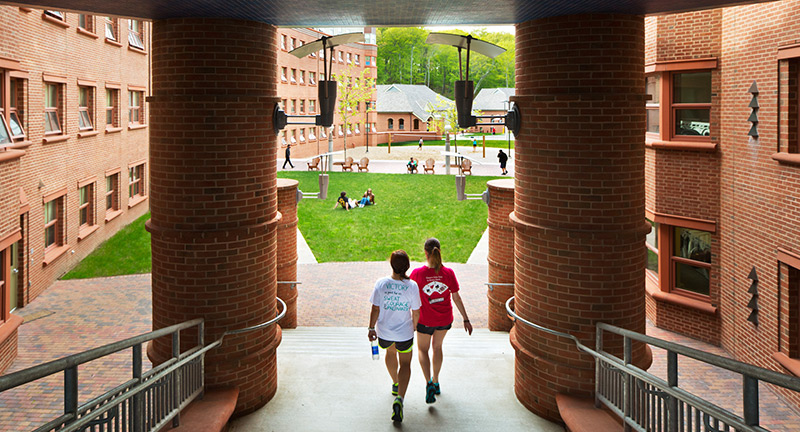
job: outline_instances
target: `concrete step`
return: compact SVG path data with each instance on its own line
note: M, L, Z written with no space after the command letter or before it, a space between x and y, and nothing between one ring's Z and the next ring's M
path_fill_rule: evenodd
M567 427L567 432L619 432L623 431L623 427L618 419L607 411L601 408L596 408L592 399L588 399L571 396L559 393L556 397L559 412Z
M180 424L177 428L167 427L164 431L181 432L222 432L225 428L235 408L238 398L239 388L216 388L206 390L203 398L195 400L181 413Z

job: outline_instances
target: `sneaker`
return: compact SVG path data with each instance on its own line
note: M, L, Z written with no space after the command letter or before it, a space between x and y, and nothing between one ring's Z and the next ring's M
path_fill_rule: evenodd
M393 414L391 418L394 422L400 423L403 419L403 403L402 399L398 396L395 400L393 404Z
M392 386L391 394L395 396L397 396L398 395L399 383L393 383Z
M435 389L434 384L430 381L429 381L426 386L426 403L433 403L436 401L435 394Z
M435 393L436 395L440 395L441 391L440 390L440 385L438 382L433 384L434 385Z

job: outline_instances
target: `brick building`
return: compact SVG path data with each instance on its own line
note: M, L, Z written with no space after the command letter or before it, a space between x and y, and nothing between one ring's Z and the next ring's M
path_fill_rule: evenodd
M647 92L652 98L647 102L646 173L646 215L654 228L646 240L649 258L646 282L647 317L660 327L723 346L738 359L782 372L800 376L800 217L798 195L800 188L799 106L800 80L800 1L790 0L645 18L645 67Z
M425 139L441 139L438 133L428 133L429 127L430 113L432 108L438 109L445 104L453 104L452 100L438 94L425 85L399 84L377 85L377 129L380 134L376 141L380 143L387 143L391 134L393 142L416 141L421 137Z
M324 74L323 59L321 51L300 59L288 52L306 43L312 42L323 36L328 36L356 31L350 29L279 28L278 72L278 91L284 111L290 115L312 115L319 114L317 82L325 79ZM359 76L366 68L368 77L377 78L375 27L364 28L365 42L342 45L335 48L332 75L350 72L350 76ZM351 126L346 129L338 112L334 115L333 132L333 150L343 150L345 139L349 148L366 145L369 139L374 139L375 127L375 114L369 111L376 104L374 100L359 104L357 111L350 120ZM281 146L292 145L292 156L305 157L328 152L329 129L316 126L288 125L280 134Z
M148 144L148 125L145 99L149 86L150 25L142 21L6 6L0 8L0 102L0 292L0 372L16 357L16 334L21 320L12 311L29 303L54 281L122 227L147 212L149 183Z

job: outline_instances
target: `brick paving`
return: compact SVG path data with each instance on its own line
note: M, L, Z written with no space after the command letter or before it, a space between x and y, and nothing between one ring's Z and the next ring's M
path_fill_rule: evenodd
M85 280L58 281L31 304L17 312L27 320L20 328L19 356L10 369L14 371L120 339L149 331L151 324L150 274ZM350 262L344 263L303 264L298 266L298 279L304 283L299 286L298 318L300 326L324 326L331 327L364 326L368 318L369 308L368 298L375 280L389 273L388 262ZM0 432L28 431L60 414L62 403L62 378L58 376L32 385L28 385L0 394ZM740 378L681 357L681 387L741 415ZM81 403L130 377L130 352L91 363L80 368L79 376L82 381L80 392ZM462 288L462 297L471 320L478 329L487 327L486 265L448 264L455 270ZM762 386L760 394L761 408L761 424L768 429L779 431L800 431L800 414L782 401L767 386ZM648 322L648 334L718 354L727 355L722 349L653 327ZM654 348L654 362L651 372L664 378L666 367L665 354ZM151 367L145 358L145 368Z

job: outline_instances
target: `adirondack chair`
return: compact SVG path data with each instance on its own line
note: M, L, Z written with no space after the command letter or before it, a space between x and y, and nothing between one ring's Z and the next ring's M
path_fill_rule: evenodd
M436 173L434 171L435 165L435 161L433 158L429 158L425 161L424 168L424 173L427 173L429 170L432 174Z
M352 172L354 161L352 157L347 157L345 161L342 164L342 171L350 171Z
M317 170L321 169L319 168L320 158L316 157L311 160L312 161L307 162L308 168L308 170Z
M461 168L462 174L467 174L468 172L471 176L472 175L471 171L472 163L469 159L464 159L461 164Z
M369 160L367 157L362 157L364 158L361 158L358 164L358 170L359 172L364 171L369 172L368 168Z

